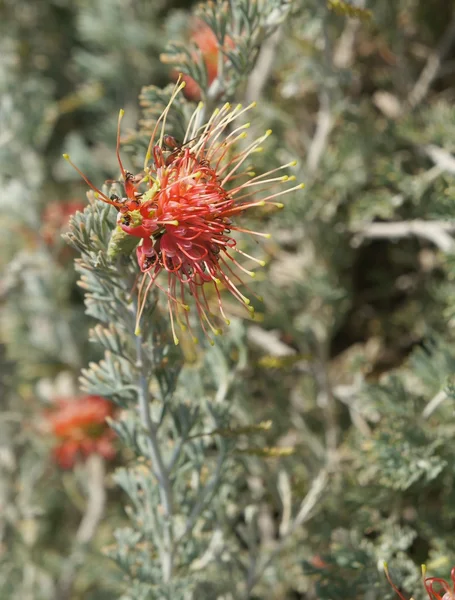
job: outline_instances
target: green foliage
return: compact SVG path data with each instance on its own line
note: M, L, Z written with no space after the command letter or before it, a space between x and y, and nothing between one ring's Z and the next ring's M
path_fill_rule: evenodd
M0 597L22 600L186 599L391 599L395 597L382 571L384 560L405 598L424 599L419 566L426 562L429 576L447 577L454 562L455 485L454 424L454 238L455 196L453 80L453 6L444 0L381 2L244 0L205 3L191 12L180 2L68 1L12 2L2 3L0 86L0 172L2 220L0 350ZM136 328L138 270L133 239L118 232L116 210L93 197L60 157L65 150L96 186L108 176L116 193L122 192L115 152L117 110L126 108L122 148L139 172L155 123L168 103L179 71L198 82L205 105L200 121L225 102L259 102L251 130L274 129L268 148L254 156L257 173L298 159L297 176L307 187L288 199L284 210L264 209L241 224L273 235L259 244L241 238L239 248L268 263L262 270L246 260L246 268L255 270L255 323L226 301L233 323L213 347L174 344L160 290L150 292L138 332ZM52 461L53 438L45 415L57 398L87 393L106 396L118 409L109 422L117 437L118 454L111 468L98 454L64 473ZM214 78L190 31L195 16L211 29L222 51ZM72 218L66 249L58 240L67 223L49 226L48 206L67 206L76 197L88 206ZM180 94L167 117L166 132L181 141L194 106Z

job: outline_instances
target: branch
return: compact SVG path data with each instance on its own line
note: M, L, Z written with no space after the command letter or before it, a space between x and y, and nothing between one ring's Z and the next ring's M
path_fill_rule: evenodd
M265 41L262 46L254 68L250 74L248 80L245 95L245 102L248 104L255 100L259 100L262 94L263 90L270 75L278 46L282 38L283 27L279 26Z
M256 571L255 564L250 569L246 586L245 600L249 599L252 591L266 570L274 560L278 554L282 551L283 547L298 527L305 523L310 519L328 484L328 479L329 467L325 466L313 481L309 490L305 497L302 501L298 512L295 518L287 528L286 533L280 540L269 556Z
M437 221L413 220L411 221L377 223L370 223L366 225L351 228L352 232L356 233L358 237L362 240L366 238L372 239L389 238L398 238L415 236L429 240L445 253L453 251L455 247L455 243L450 234L455 232L455 223L444 221Z
M437 76L443 60L448 53L455 39L455 11L452 19L435 50L428 57L426 64L408 97L406 101L407 108L412 110L422 102L428 93L432 83Z
M354 47L356 36L361 24L361 19L356 19L348 18L345 26L334 51L333 58L333 63L335 67L343 69L350 68L354 59ZM360 6L358 3L359 8L363 7L364 3L363 1Z
M448 396L445 390L440 390L428 403L422 413L422 417L427 420L439 407L448 397Z
M87 477L87 503L85 511L76 534L75 545L73 550L62 569L62 573L57 586L57 590L55 600L68 600L71 598L74 581L78 568L83 561L86 547L95 535L98 525L104 513L104 509L106 500L106 495L104 485L105 467L103 458L97 454L93 454L88 458L85 466Z
M247 337L250 342L261 348L266 352L274 357L281 357L295 356L297 353L295 349L281 341L276 330L272 331L266 330L257 325L250 325L247 330Z
M423 147L423 150L427 155L440 170L455 175L455 157L451 153L444 149L438 146L430 144Z
M329 136L333 126L332 103L331 83L329 81L324 84L319 93L319 109L317 117L316 128L308 153L306 167L310 176L316 172L327 144ZM326 78L329 79L333 74L333 52L330 38L328 33L326 20L323 23L324 45L324 65L326 72Z

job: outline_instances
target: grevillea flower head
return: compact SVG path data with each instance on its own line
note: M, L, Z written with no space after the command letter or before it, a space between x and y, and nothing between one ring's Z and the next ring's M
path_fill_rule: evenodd
M451 576L452 584L450 584L444 579L436 577L426 577L426 569L425 565L422 565L422 579L425 590L430 600L455 600L455 566L451 571ZM387 564L384 564L384 568L387 579L393 589L401 600L407 600L392 581L389 573Z
M155 286L166 293L174 341L178 344L177 325L184 331L191 328L188 316L190 309L188 301L191 296L205 334L212 341L209 333L220 334L219 319L229 324L222 305L221 292L224 288L250 312L254 313L250 300L240 289L245 286L241 276L256 274L241 264L237 258L246 258L263 266L264 262L251 256L239 248L235 235L239 232L269 238L269 234L245 229L237 220L249 209L269 205L284 207L277 198L304 186L300 184L279 190L279 186L294 180L295 176L281 175L283 169L296 165L294 161L257 176L248 162L253 154L262 150L261 144L272 134L270 130L250 143L246 141L249 124L244 122L244 116L256 103L244 107L227 103L215 111L203 125L204 105L200 103L191 117L183 141L179 143L165 132L166 118L176 96L185 87L185 81L176 85L168 105L156 123L146 155L143 172L135 176L125 170L120 159L118 132L117 151L126 197L120 198L103 194L78 170L84 179L100 199L118 208L118 226L125 234L141 239L136 251L138 264L144 276L138 287L137 333L148 293ZM211 312L207 290L208 285L213 289L219 315L215 317ZM162 281L161 274L167 275L167 281Z
M49 429L58 440L53 452L55 460L60 467L66 469L72 468L78 459L84 460L91 454L98 454L108 460L115 456L115 448L113 444L115 433L109 427L106 421L106 417L112 416L114 411L112 403L102 397L88 395L83 397L61 399L57 400L53 409L47 413L46 418Z

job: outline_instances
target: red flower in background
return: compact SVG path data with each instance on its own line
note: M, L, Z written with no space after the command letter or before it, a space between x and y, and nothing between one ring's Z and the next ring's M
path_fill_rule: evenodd
M113 442L115 434L106 423L106 417L114 415L114 406L107 400L99 396L87 396L76 398L56 400L56 405L46 416L48 424L52 432L59 440L53 452L57 464L64 469L72 468L78 459L84 460L91 454L97 453L108 460L112 459L116 452Z
M73 200L69 202L64 202L56 201L48 203L45 207L41 219L42 223L41 230L41 234L46 244L52 246L55 244L59 237L66 229L70 218L75 212L84 210L85 204L80 201Z
M425 577L426 573L426 569L425 565L422 565L422 574L424 587L430 600L455 600L455 566L451 571L451 576L452 584L450 584L444 579L436 577ZM385 572L388 581L401 600L407 600L392 581L389 574L387 565L385 565Z
M206 67L209 86L214 81L218 74L219 45L216 36L207 24L200 19L193 19L190 31L190 41L196 45L201 53ZM190 100L197 101L201 100L201 91L199 86L193 78L188 75L182 75L182 79L187 83L183 94ZM224 45L224 49L227 50L234 47L234 43L231 38L225 36ZM197 60L197 53L193 58Z

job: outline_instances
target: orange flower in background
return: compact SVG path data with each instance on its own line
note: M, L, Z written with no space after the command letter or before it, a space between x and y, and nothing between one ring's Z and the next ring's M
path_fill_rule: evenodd
M218 67L219 47L217 39L214 33L206 23L200 19L193 19L191 27L190 39L198 48L202 55L206 67L209 87L218 75ZM188 75L182 75L182 79L187 83L183 94L190 100L197 101L201 100L201 91L199 86L193 78ZM224 41L224 49L230 49L234 47L232 38L226 37ZM194 59L199 58L195 54Z
M55 406L46 416L49 427L52 432L59 440L53 452L57 464L64 469L69 469L73 467L77 460L84 460L91 454L98 454L108 460L112 459L116 452L113 442L115 434L106 423L106 417L114 415L114 408L111 402L99 396L91 396L87 395L78 398L62 399L57 400Z
M425 565L422 565L422 571L423 585L430 600L455 600L455 566L451 571L451 577L452 583L450 584L444 579L436 577L426 577L426 569ZM395 585L391 579L388 570L387 563L384 566L386 576L388 581L400 599L401 600L407 600Z

